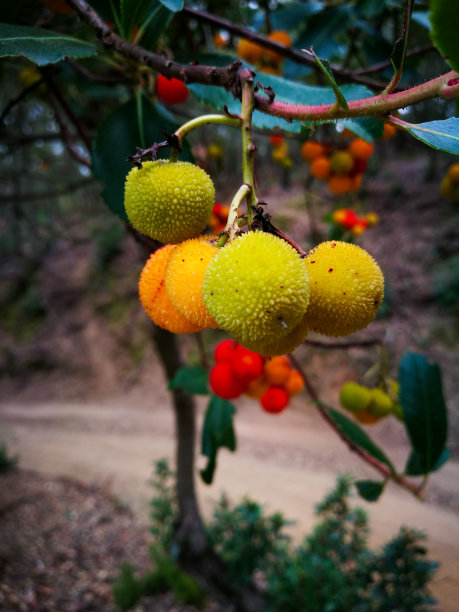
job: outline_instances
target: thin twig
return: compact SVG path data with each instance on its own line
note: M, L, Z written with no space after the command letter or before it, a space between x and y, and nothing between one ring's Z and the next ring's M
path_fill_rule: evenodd
M361 75L373 73L378 72L392 66L391 59L389 59L374 64L370 66L354 70L353 74L357 75ZM418 56L426 53L432 51L436 51L438 52L434 45L432 43L417 47L411 50L406 52L406 58L410 58Z
M33 91L38 87L44 83L44 78L39 78L39 79L21 91L20 94L10 101L5 108L0 117L0 125L2 125L5 118L14 107L18 104Z
M393 471L386 465L379 461L355 443L342 431L339 428L328 412L328 408L320 399L317 392L306 375L300 363L294 355L290 353L289 358L294 367L300 372L303 379L307 393L308 393L319 413L322 417L344 442L352 452L354 452L364 461L380 473L386 479L391 480L409 491L418 498L422 500L422 486L417 486L403 476Z
M379 345L383 343L382 339L374 338L375 339L370 339L358 341L342 342L338 343L332 342L324 342L308 339L304 340L303 343L307 345L325 349L345 349L359 347L366 347L370 346Z

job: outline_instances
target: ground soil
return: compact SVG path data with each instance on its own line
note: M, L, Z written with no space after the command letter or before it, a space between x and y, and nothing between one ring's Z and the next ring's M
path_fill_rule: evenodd
M113 610L109 587L123 558L132 560L141 568L148 564L146 553L148 501L153 492L148 484L155 459L174 458L174 429L170 401L161 366L151 346L148 323L137 303L135 283L142 259L134 240L127 238L113 268L105 270L104 282L94 276L94 251L89 240L76 243L65 236L56 242L43 260L39 282L47 307L47 318L31 341L19 342L7 331L8 364L2 363L0 433L10 453L19 455L20 472L1 477L0 521L6 537L0 544L0 606L8 610ZM367 183L367 208L380 213L381 223L362 237L361 244L370 250L384 269L390 295L387 315L355 338L383 337L389 351L389 372L395 377L400 354L405 348L422 352L442 366L445 393L450 411L452 459L429 480L423 503L396 485L389 485L377 504L355 500L369 512L372 546L378 547L405 525L426 531L429 557L441 563L431 589L439 601L438 610L454 612L459 598L459 506L458 413L459 381L456 368L459 329L454 314L435 300L432 287L440 263L459 249L459 236L451 204L438 197L438 183L420 183L430 160L420 157L386 169ZM236 426L238 443L237 453L220 452L215 482L210 488L198 482L199 499L205 516L224 490L234 502L247 495L296 521L291 533L299 540L314 524L314 505L332 488L337 472L351 471L357 478L375 478L375 474L358 459L325 424L303 394L281 416L263 414L256 403L247 399L237 402ZM360 380L379 357L378 349L329 350L303 346L297 352L323 399L336 406L339 388L348 379ZM277 206L292 237L302 242L308 230L301 190L297 187L285 192L273 186L268 196L274 218ZM409 447L402 426L393 417L367 429L402 469ZM197 353L192 337L181 340L184 353L193 361ZM168 599L149 604L148 610L176 610ZM327 208L327 200L318 198L313 202L319 213ZM205 403L198 401L198 419L201 424ZM128 304L128 308L120 314L111 305ZM205 338L214 344L217 336L210 334Z

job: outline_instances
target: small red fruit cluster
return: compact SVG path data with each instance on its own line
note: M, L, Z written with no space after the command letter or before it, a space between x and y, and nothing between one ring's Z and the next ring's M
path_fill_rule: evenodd
M261 406L267 413L280 413L287 407L291 396L300 392L303 388L304 383L300 372L292 368L287 356L280 356L268 359L245 348L233 340L228 339L219 343L214 351L215 365L210 373L209 382L212 391L218 396L228 400L238 398L243 394L259 400Z
M341 208L335 210L331 215L333 223L344 231L350 231L355 236L359 236L369 227L377 224L379 220L379 216L375 213L370 212L364 216L359 216L352 208Z
M216 202L213 207L211 216L209 220L209 225L213 233L216 234L224 228L227 222L228 215L230 210L229 206Z
M187 100L189 92L184 83L178 79L174 78L169 79L161 74L159 74L156 80L156 93L160 101L166 105L181 104Z

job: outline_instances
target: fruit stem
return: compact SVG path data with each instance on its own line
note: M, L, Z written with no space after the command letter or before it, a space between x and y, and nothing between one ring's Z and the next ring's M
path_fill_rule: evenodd
M252 73L248 69L244 68L240 71L240 76L242 88L241 107L241 133L242 155L242 172L243 182L251 188L247 196L247 211L246 216L249 228L253 220L253 211L258 205L258 200L256 196L254 185L254 155L256 148L253 142L252 127L252 116L254 108L254 81Z
M226 125L238 128L241 123L240 119L226 115L218 114L207 114L209 115L204 115L194 118L187 122L177 129L174 135L178 140L179 147L181 147L184 139L190 132L204 125L213 123ZM176 161L176 159L172 159L173 155L178 157L179 149L171 149L170 161Z
M238 213L241 202L248 196L252 190L251 186L243 183L236 193L231 203L227 221L227 223L217 244L217 247L223 247L229 239L233 239L239 228L238 222Z

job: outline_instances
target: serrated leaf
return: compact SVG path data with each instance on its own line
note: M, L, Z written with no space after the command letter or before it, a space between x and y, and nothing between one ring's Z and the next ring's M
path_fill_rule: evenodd
M102 195L105 202L112 211L123 219L127 220L124 205L124 187L125 177L132 167L126 158L136 152L136 147L140 146L144 138L147 145L164 140L164 134L159 130L163 129L170 133L174 132L178 126L163 109L160 105L154 105L148 98L142 97L141 102L142 123L144 133L140 134L140 125L138 119L138 110L136 97L131 99L114 110L106 119L97 132L93 143L92 158L93 172L95 177L103 182L103 188ZM186 161L194 161L187 144L180 158ZM168 154L168 149L160 151L159 156L165 158Z
M361 497L370 502L374 502L378 500L385 487L385 483L376 481L368 480L363 480L361 481L356 481L355 485Z
M232 451L236 450L236 441L233 423L233 417L235 410L232 403L212 394L205 416L202 433L201 450L202 454L208 458L207 467L200 472L203 480L206 484L211 484L216 466L217 453L220 448L225 447Z
M371 439L362 429L359 425L340 412L331 408L327 408L328 413L338 427L339 430L344 434L355 444L364 450L373 457L379 461L387 465L391 471L395 473L395 468L387 456Z
M403 411L404 423L414 451L416 451L423 473L431 472L444 451L447 435L447 410L443 395L440 368L435 364L429 364L423 355L407 351L402 357L399 366L399 377L400 391L399 398Z
M209 393L208 388L208 373L201 366L189 366L180 368L170 382L169 387L170 390L179 388L191 394L206 395Z
M68 35L39 28L0 23L0 57L11 57L24 56L40 66L58 62L67 57L77 58L90 57L96 54L96 49L90 44Z
M184 4L184 0L159 0L167 9L173 12L181 11L183 8Z
M430 11L430 22L432 26L430 34L435 45L453 69L459 73L459 47L458 43L459 21L459 12L457 4L448 0L431 0L429 5Z
M412 476L419 476L424 475L423 459L417 452L413 450L410 454L405 468L405 474ZM450 450L445 447L442 453L437 461L430 471L437 471L450 457Z
M440 150L459 155L459 118L455 117L443 120L439 120L427 122L420 124L411 124L392 116L391 121L404 130L412 134L414 137L435 149Z
M380 120L370 117L363 117L361 118L344 120L339 122L340 125L352 132L359 137L370 143L383 135L384 123Z

